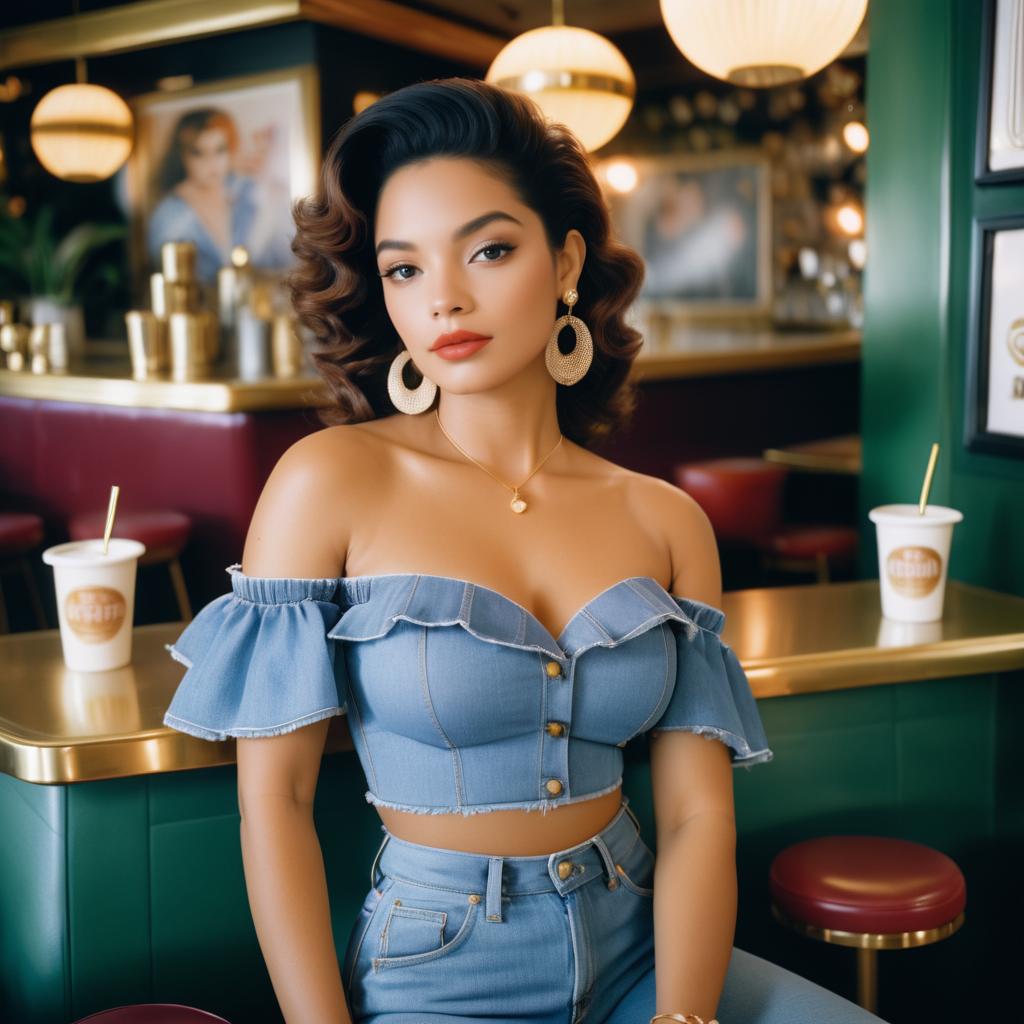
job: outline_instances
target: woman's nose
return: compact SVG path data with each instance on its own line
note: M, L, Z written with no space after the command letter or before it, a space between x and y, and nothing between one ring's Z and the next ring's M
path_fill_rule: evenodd
M437 277L435 291L431 304L432 315L436 318L458 312L464 313L472 308L472 299L455 273Z

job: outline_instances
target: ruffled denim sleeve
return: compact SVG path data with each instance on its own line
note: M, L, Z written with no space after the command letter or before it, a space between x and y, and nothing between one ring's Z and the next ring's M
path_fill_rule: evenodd
M674 693L666 709L649 730L680 730L691 731L725 743L729 748L733 765L749 766L769 761L773 758L749 681L735 653L720 637L725 620L724 612L702 602L672 596L693 626L676 633L677 662Z
M238 566L229 566L233 592L218 597L201 609L173 644L164 645L172 657L187 667L163 719L165 726L207 740L271 736L286 733L346 711L348 680L344 655L327 635L342 613L336 600L337 579L265 578L245 576Z

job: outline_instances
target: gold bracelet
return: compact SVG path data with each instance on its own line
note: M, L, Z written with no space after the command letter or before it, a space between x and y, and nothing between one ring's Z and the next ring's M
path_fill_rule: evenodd
M682 1024L719 1024L716 1018L706 1022L698 1014L658 1013L650 1019L650 1024L655 1024L660 1020L670 1020L678 1022Z

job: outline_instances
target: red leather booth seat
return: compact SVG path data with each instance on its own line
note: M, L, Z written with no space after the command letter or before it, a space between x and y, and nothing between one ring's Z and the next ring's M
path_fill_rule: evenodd
M857 835L837 835L809 839L786 848L777 855L770 869L770 888L775 905L792 919L822 928L859 933L895 933L932 929L951 922L965 909L966 883L956 863L946 855L927 846L902 839Z
M121 486L116 523L129 513L159 509L177 510L190 518L193 527L181 561L195 608L231 589L225 567L241 558L247 528L263 485L280 455L299 438L321 428L313 409L237 413L131 408L21 398L0 394L0 436L7 440L0 448L0 502L6 511L36 512L45 520L47 545L68 540L67 523L75 515L106 510L112 483Z

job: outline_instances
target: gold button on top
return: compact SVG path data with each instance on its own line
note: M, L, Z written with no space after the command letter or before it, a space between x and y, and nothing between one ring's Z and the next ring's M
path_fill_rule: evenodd
M565 880L573 873L574 866L573 862L569 860L558 862L557 869L560 879Z
M560 676L562 673L561 665L556 661L551 661L547 662L546 667L547 676L554 678Z
M546 730L548 734L554 737L560 737L566 734L565 724L555 721L550 721L546 723Z
M468 895L468 902L472 904L478 904L481 900L481 895L474 893Z
M556 795L562 792L563 786L559 780L555 779L549 779L546 783L546 788L549 793Z

